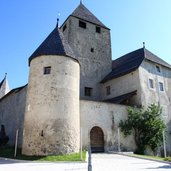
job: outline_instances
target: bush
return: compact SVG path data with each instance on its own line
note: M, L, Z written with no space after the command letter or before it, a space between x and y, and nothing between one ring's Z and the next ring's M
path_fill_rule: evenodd
M122 119L121 121L119 125L119 126L126 137L127 135L133 134L137 148L136 151L137 154L144 154L144 151L148 148L153 151L154 154L157 149L157 147L161 146L163 137L163 132L165 128L165 126L164 122L161 117L161 114L162 110L159 106L152 104L146 109L142 108L135 108L129 107L128 110L128 119L124 121Z
M164 162L165 161L171 162L171 157L168 157L164 158Z

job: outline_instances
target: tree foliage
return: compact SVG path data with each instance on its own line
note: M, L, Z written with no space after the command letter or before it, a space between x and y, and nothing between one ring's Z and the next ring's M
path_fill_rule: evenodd
M137 153L143 154L145 149L148 147L154 152L155 152L156 148L161 145L162 141L162 136L164 128L165 130L165 126L164 122L161 117L162 109L158 106L154 104L151 104L146 110L143 108L135 108L129 107L128 110L128 119L120 122L119 126L126 137L132 133L134 135L135 141L137 148Z

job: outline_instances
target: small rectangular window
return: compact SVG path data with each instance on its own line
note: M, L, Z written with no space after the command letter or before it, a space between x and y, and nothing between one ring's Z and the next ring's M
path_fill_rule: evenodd
M166 105L161 105L162 111L162 116L166 118L168 118L168 110Z
M79 20L79 27L86 29L86 23L84 22Z
M106 95L110 95L111 93L111 91L110 86L107 86L106 89Z
M67 27L66 23L63 28L63 33L66 29Z
M50 74L51 72L51 67L50 66L48 67L44 67L44 75Z
M97 26L96 27L96 31L97 33L101 33L101 28Z
M164 91L164 84L161 82L159 82L159 89L160 91Z
M88 97L92 96L92 91L93 89L89 87L85 87L85 96L90 96Z
M94 52L94 48L91 48L91 52L93 53Z
M149 87L153 89L154 88L154 84L153 79L149 79Z
M156 68L157 72L161 73L159 72L161 72L160 67L156 65Z

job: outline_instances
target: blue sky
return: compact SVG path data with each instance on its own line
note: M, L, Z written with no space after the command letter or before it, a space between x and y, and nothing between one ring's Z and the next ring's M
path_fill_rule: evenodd
M56 20L59 12L60 14L60 26L64 21L73 11L78 5L80 1L78 0L28 0L1 0L0 3L0 58L0 80L2 80L6 71L8 74L8 80L11 89L17 87L24 85L28 82L29 67L28 66L28 58L36 49L47 36L52 31L56 25ZM102 21L105 25L111 29L112 43L112 58L115 59L125 54L142 47L144 42L146 42L146 48L164 60L171 64L171 9L171 0L106 0L108 1L100 0L83 0L84 5Z

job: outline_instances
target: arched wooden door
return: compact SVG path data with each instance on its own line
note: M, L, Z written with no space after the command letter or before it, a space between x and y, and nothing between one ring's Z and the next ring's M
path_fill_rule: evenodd
M90 132L90 137L91 147L91 151L94 152L104 152L104 134L101 128L96 126L92 128Z

